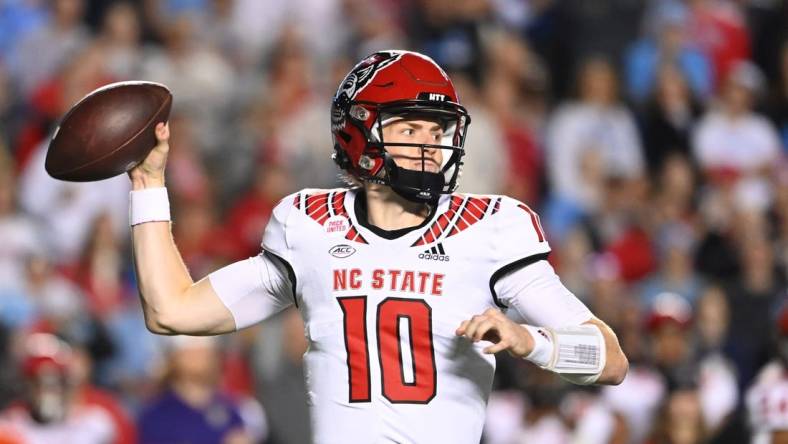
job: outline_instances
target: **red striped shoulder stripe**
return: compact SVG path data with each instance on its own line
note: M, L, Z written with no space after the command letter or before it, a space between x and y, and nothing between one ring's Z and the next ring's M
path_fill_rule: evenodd
M321 194L309 195L306 199L306 211L309 216L320 224L322 225L329 217L328 193L319 193Z
M500 206L502 198L500 197L498 197L495 201L493 209L491 214L495 214L500 210Z
M369 244L366 240L354 226L348 215L344 202L347 191L331 191L303 195L303 210L302 207L302 193L297 193L293 201L293 205L297 208L303 211L311 218L318 223L322 225L332 216L342 216L348 219L349 229L345 237L348 240L365 244Z
M339 215L346 216L347 214L344 205L344 199L346 192L342 191L343 192L338 192L334 194L332 201L333 211L335 215Z
M352 224L351 221L350 227L345 237L345 239L356 242L364 244L369 244L366 240L358 231Z
M466 213L468 213L476 219L476 221L480 220L484 217L489 206L489 198L486 203L483 198L478 198L470 197L466 206ZM474 221L470 223L476 223Z
M489 198L468 197L464 206L456 219L455 224L451 231L447 237L453 236L463 231L478 222L486 216L487 209L489 208L490 200Z
M418 246L428 244L433 242L439 238L447 228L459 209L463 201L463 198L455 195L451 197L451 202L448 210L439 217L412 246Z

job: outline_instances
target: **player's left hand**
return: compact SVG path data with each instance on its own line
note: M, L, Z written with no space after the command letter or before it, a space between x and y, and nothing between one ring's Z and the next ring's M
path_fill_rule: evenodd
M521 358L529 355L534 346L534 341L528 330L508 318L498 309L490 308L480 315L475 315L471 319L463 321L455 333L458 336L462 336L474 342L482 340L494 343L482 351L487 354L493 354L505 350L509 352L512 356Z

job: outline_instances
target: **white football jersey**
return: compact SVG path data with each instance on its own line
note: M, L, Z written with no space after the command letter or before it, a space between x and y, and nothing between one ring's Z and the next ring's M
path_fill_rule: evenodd
M771 444L771 433L779 431L788 431L788 369L778 361L772 361L761 370L754 383L747 391L745 400L751 427L753 431L752 444Z
M485 416L485 407L494 376L495 358L481 352L489 343L473 343L454 334L461 322L492 307L513 307L536 324L554 327L579 324L592 317L588 309L568 292L526 295L522 290L529 282L498 284L499 279L512 270L545 259L550 250L536 214L524 204L504 196L444 195L430 216L417 228L387 232L366 226L365 204L357 189L303 190L282 200L275 209L264 236L262 249L287 264L278 271L290 281L286 285L276 281L270 260L253 258L243 265L233 265L211 275L215 290L234 314L239 329L294 303L302 314L309 346L304 358L315 443L479 443ZM240 286L237 274L254 268L264 292ZM245 302L243 295L270 301L263 310ZM525 296L544 298L536 301L521 300Z

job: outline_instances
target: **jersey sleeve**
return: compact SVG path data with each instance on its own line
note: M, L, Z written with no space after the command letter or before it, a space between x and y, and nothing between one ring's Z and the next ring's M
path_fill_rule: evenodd
M293 303L293 287L288 275L287 267L278 259L264 252L257 256L231 264L211 273L208 277L214 290L220 299L233 315L237 329L245 328L263 320L279 312Z
M499 206L499 210L493 216L495 221L492 228L492 232L488 239L492 244L488 246L492 258L492 275L490 279L490 289L497 305L505 307L496 294L494 288L497 281L506 274L535 262L546 258L551 250L542 227L538 214L526 205L514 199L502 197L494 204Z
M494 203L494 222L491 234L488 238L488 249L491 253L492 269L489 286L495 304L502 308L509 307L496 290L496 285L501 278L515 271L528 265L547 258L551 250L537 213L520 201L503 196Z
M503 267L529 257L550 252L550 247L543 230L538 214L526 205L514 199L502 196L500 204L500 212L495 215L496 221L494 225L495 232L493 237L494 241L495 260L499 269Z
M551 265L545 260L539 260L533 263L513 271L500 278L495 284L494 290L497 295L498 301L511 309L506 314L519 322L524 322L532 325L553 328L558 328L579 325L591 319L593 315L589 309L573 294L563 285Z
M296 281L292 263L292 253L287 237L288 220L295 194L281 200L274 209L265 230L262 242L262 252L258 256L229 265L209 275L212 286L222 301L234 317L237 329L248 327L273 315L295 303Z

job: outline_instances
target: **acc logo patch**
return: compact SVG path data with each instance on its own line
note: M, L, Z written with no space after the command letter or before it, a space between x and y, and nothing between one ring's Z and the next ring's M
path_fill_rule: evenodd
M340 244L333 247L327 252L333 256L339 258L346 258L354 254L357 251L352 246L344 244Z
M350 229L350 225L348 219L345 217L340 215L336 215L327 219L323 224L326 233L331 234L343 234Z

